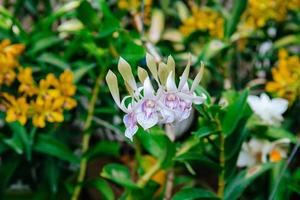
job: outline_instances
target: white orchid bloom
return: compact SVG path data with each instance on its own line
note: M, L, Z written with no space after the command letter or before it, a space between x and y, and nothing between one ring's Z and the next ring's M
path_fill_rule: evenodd
M277 98L271 99L264 93L262 93L260 97L251 95L252 96L249 96L247 101L251 108L254 112L257 115L262 119L264 123L266 123L270 125L276 125L274 126L280 125L280 124L283 120L282 114L287 110L288 106L288 101L285 99L281 98Z
M288 145L290 142L290 140L286 138L281 139L271 142L267 140L253 138L247 143L243 143L241 152L239 154L237 162L237 166L240 167L249 167L253 166L257 164L269 162L277 162L287 157L287 149Z
M123 119L123 121L126 127L125 136L131 140L138 129L139 124L145 131L159 123L168 124L181 121L189 117L192 109L192 104L201 104L207 98L203 95L198 97L194 91L199 84L203 73L204 66L202 65L190 89L187 82L190 68L190 60L182 75L178 87L176 86L175 79L175 63L172 57L169 56L166 64L162 62L158 65L150 54L146 54L146 59L147 65L154 79L157 83L158 87L157 91L154 90L147 72L144 68L138 67L138 77L142 84L142 87L138 87L132 72L131 67L123 58L119 58L118 69L124 80L125 85L130 95L125 97L121 101L118 87L118 83L116 75L113 72L109 71L106 77L106 80L113 98L116 103L121 110L126 113Z
M115 74L111 71L109 69L109 71L106 77L106 81L113 98L117 105L122 111L126 113L123 119L126 128L125 132L125 136L131 140L132 140L133 136L137 131L138 130L136 112L136 108L138 105L139 98L140 94L139 95L139 90L137 87L137 85L132 73L130 65L122 58L120 58L119 61L118 65L118 69L122 76L125 82L126 87L131 96L127 96L122 99L122 101L120 101L120 97L117 78ZM125 102L127 99L131 99L131 102L126 106L125 107Z
M139 105L137 109L137 122L146 130L152 127L158 123L159 119L158 101L158 97L155 94L155 92L152 85L149 77L148 77L144 80L143 89L144 95L143 99L139 102Z

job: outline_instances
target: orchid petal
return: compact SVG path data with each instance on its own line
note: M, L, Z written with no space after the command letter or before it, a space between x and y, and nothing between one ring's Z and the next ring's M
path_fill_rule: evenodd
M136 133L138 129L138 126L134 126L133 128L126 128L125 132L125 136L132 141L133 141L133 137Z
M203 93L202 96L198 96L194 95L193 102L194 104L198 105L203 103L207 98Z
M142 112L141 112L137 114L137 122L142 126L144 130L146 130L154 126L158 123L158 115L155 113L154 113L149 117L148 117Z
M194 80L191 87L191 92L193 92L199 84L202 78L204 71L204 66L203 62L201 62L201 66L199 71Z
M159 78L162 85L165 85L167 80L168 74L168 70L166 64L165 64L161 62L160 64L159 62L158 74L159 72Z
M173 78L175 82L175 62L172 56L170 56L172 55L168 56L167 62L168 74L171 70L173 73Z
M140 67L138 67L138 77L141 83L143 84L145 79L148 77L148 74L146 70Z
M288 106L288 101L286 99L280 98L274 98L273 100L272 98L271 104L273 112L275 112L280 115L284 113L287 110Z
M149 77L147 77L144 82L143 86L144 90L144 97L150 98L154 96L154 90Z
M114 100L119 107L121 107L120 102L120 98L118 84L116 75L115 75L110 69L106 76L106 81L112 96Z
M154 58L151 54L147 53L146 54L146 61L147 65L155 80L158 81L158 74L157 65Z
M136 91L137 89L137 87L136 82L133 75L131 67L128 62L121 57L120 58L118 64L118 69L123 78L125 82L127 82L129 86L130 86L132 90Z
M252 156L249 152L243 151L241 151L238 157L237 164L238 167L244 167L251 166L255 165L256 161L253 155Z
M191 56L189 53L189 57L187 65L183 73L182 72L182 77L181 75L179 84L178 88L180 92L183 87L187 82L189 74L191 61Z
M166 84L166 88L168 92L169 92L173 91L171 92L177 91L177 88L173 78L172 79L173 75L173 71L171 71L168 76Z

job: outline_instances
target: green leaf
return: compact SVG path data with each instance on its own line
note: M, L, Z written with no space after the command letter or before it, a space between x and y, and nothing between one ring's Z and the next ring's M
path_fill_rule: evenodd
M74 77L74 83L78 83L85 74L96 66L95 64L88 64L88 65L80 67L80 68L73 71Z
M223 133L227 136L231 134L235 129L238 124L238 123L243 116L247 105L248 90L244 90L241 94L238 94L237 98L230 104L229 105L226 110L225 113L224 117L223 117L221 122L222 128Z
M219 199L214 193L200 188L183 188L172 197L172 200L187 200L204 199Z
M52 193L57 193L58 189L59 175L60 170L58 165L57 164L56 159L50 158L49 158L43 163L45 164L44 169L44 175L50 187L48 188L50 189Z
M66 145L60 142L54 138L48 135L39 135L36 142L34 146L34 150L41 153L59 158L60 159L68 161L72 163L77 163L80 161L79 160L70 150Z
M42 38L36 41L33 41L33 45L32 46L28 52L29 55L33 55L52 46L53 46L62 42L62 39L61 39L56 36L48 36L43 38Z
M108 164L104 166L100 175L103 177L108 179L124 187L130 188L132 189L136 188L137 189L138 187L131 179L130 173L128 168L126 166L119 164Z
M79 20L90 29L94 30L95 29L100 25L100 17L98 17L97 13L93 8L88 1L84 0L83 0L80 5L77 9L78 17Z
M89 160L90 159L96 156L102 155L103 156L107 156L118 157L120 153L120 145L118 142L106 141L100 141L95 145L90 148L86 153L84 156L85 157Z
M25 150L27 159L30 160L31 158L31 152L32 146L31 148L32 142L24 126L23 126L18 122L14 122L8 124L13 133L13 134L12 138L4 140L5 143L13 148L18 154L22 154L23 153L23 149Z
M142 145L149 153L155 157L162 163L163 163L161 167L163 168L167 168L172 165L172 161L174 156L175 156L175 147L174 145L165 134L162 130L158 129L152 128L149 133L146 132L141 130L138 132L138 136Z
M228 181L225 188L225 194L224 199L227 200L234 200L239 198L243 192L254 180L265 172L273 166L273 164L271 163L266 163L268 164L258 165L242 171L232 180Z
M300 42L300 34L296 35L292 34L294 35L289 35L281 38L274 42L274 48L277 49L282 48L289 45L294 44L296 45L297 43L299 46Z
M70 69L70 67L68 63L63 60L63 59L56 55L51 53L44 53L36 59L40 62L49 64L59 68L59 69L63 70Z
M183 154L182 154L178 156L177 155L175 159L174 157L174 160L182 162L191 161L196 161L204 165L214 169L219 169L219 168L218 164L209 159L209 158L202 153L200 152L188 152Z
M126 60L129 60L133 62L135 62L145 57L145 48L142 46L135 43L131 41L129 42L128 42L124 49L125 50L121 53L122 57Z
M288 131L282 128L276 127L268 127L268 128L265 134L269 137L273 139L276 139L287 138L291 140L291 142L296 143L297 143L297 137L295 135Z
M225 36L226 38L230 38L230 37L235 31L240 20L240 18L242 14L246 8L247 4L247 0L234 0L233 4L232 2L233 7L231 12L229 13L232 13L226 21L225 26Z
M98 178L87 182L86 186L89 187L95 188L102 194L102 198L105 200L114 200L115 198L114 194L111 188L107 182L103 179Z
M195 132L191 133L194 135L199 138L205 137L218 132L219 131L215 125L214 124L210 124L212 125L204 126L200 128Z
M1 198L8 183L18 166L20 162L20 157L19 157L16 155L12 155L12 156L5 158L3 163L1 163L0 168L0 175L1 179L0 184L0 199Z

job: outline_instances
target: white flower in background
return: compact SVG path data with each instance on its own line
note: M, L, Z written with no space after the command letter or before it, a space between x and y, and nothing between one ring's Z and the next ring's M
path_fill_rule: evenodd
M160 62L158 66L151 54L147 54L146 57L147 65L154 79L157 82L158 88L155 92L149 76L145 69L138 67L138 77L141 83L142 87L138 87L133 75L130 65L122 58L119 58L118 69L124 80L125 85L130 95L124 97L122 101L120 100L117 77L113 72L109 71L106 77L106 81L108 85L113 98L116 103L121 110L127 114L122 118L126 128L125 132L125 136L131 140L138 129L138 123L145 131L159 123L166 124L170 124L175 122L179 122L189 117L192 109L192 104L200 104L204 102L207 97L203 94L198 97L194 91L199 84L203 73L204 68L203 64L194 80L190 90L187 82L190 69L190 60L188 63L180 79L178 87L176 86L175 79L175 62L171 56L168 57L167 63Z
M282 114L287 110L288 106L288 102L287 100L282 98L277 98L271 99L266 95L268 94L263 93L260 97L251 95L247 98L248 103L255 114L259 116L263 121L263 122L268 124L271 125L279 125L283 120Z
M277 162L287 157L288 146L290 142L290 140L286 138L281 139L271 142L267 140L253 138L248 142L243 143L241 151L239 154L237 162L237 166L240 167L249 167L253 166L257 164L269 162Z

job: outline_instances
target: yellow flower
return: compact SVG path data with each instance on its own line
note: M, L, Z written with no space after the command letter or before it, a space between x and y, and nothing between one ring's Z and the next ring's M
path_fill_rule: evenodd
M48 99L56 98L60 96L60 91L56 88L59 84L59 82L55 76L51 73L49 73L46 77L45 79L40 80L39 84L37 100L36 99L37 104L41 104L40 105L44 104L44 100L45 101Z
M73 86L73 75L71 71L66 70L60 75L59 79L59 83L57 87L59 89L61 97L62 98L64 102L63 105L65 109L69 110L75 107L77 104L75 99L71 98L75 93L76 92L76 88L74 84Z
M0 44L0 85L4 84L8 86L10 86L13 82L15 80L16 74L14 70L19 64L17 60L17 58L23 51L25 47L25 46L21 44L17 44L11 45L11 42L8 40L3 40Z
M279 22L285 20L287 16L288 10L295 10L300 8L300 0L283 1L281 0L249 0L247 8L242 17L242 21L244 21L244 23L239 27L242 29L247 29L251 30L265 26L265 25L269 20L273 20Z
M187 36L196 31L208 31L211 36L219 38L223 38L223 34L224 30L223 28L224 24L224 21L221 15L217 12L211 9L207 8L199 8L199 7L195 5L192 9L192 15L186 19L180 27L179 29L182 33L183 35Z
M25 95L32 96L36 94L37 94L38 90L35 84L34 80L32 76L32 69L30 68L21 68L18 75L18 79L20 83L18 91L21 93L24 93Z
M62 122L64 119L62 106L63 104L63 100L60 98L47 98L47 99L41 102L37 102L33 103L33 122L34 126L43 128L46 124L46 121L51 122L49 123L58 122Z
M288 54L285 49L284 51L283 49L279 51L278 56L279 58L277 66L274 68L272 70L273 81L268 82L266 85L266 89L269 93L270 92L274 93L281 97L288 99L291 103L299 96L300 92L300 60L298 56L288 56Z
M6 116L5 120L8 122L11 122L18 121L23 125L26 123L27 119L27 115L29 107L25 97L20 97L16 99L15 97L10 95L6 93L4 93L3 96L4 97L6 102L4 102L4 104L7 110L6 112Z

